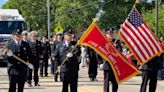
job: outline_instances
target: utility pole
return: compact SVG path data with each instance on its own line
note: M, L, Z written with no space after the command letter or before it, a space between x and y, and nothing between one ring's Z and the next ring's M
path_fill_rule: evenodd
M47 29L48 33L47 31L48 35L48 39L50 39L50 0L47 0Z
M158 38L158 0L155 0L155 33Z

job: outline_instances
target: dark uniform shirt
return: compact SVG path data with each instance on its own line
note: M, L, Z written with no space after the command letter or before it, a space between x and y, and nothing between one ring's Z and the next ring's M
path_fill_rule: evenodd
M42 44L42 52L44 57L47 58L50 56L51 50L50 44L47 42L43 43Z
M65 73L65 75L67 75L71 77L72 76L77 77L77 75L79 68L78 56L80 56L80 50L77 48L76 48L73 53L73 57L69 58L68 57L66 61L61 67L61 72ZM64 59L65 60L67 53L71 51L74 47L75 46L71 44L70 43L68 47L66 46L65 41L61 41L63 42L59 43L55 51L54 56L55 59L60 60L60 63L63 63Z
M36 40L35 42L29 41L29 44L31 49L32 55L31 53L32 60L33 61L31 61L34 66L35 68L35 66L39 67L39 60L43 58L42 47L41 46L41 42Z
M13 40L11 40L7 45L7 46L13 53L15 55L27 62L28 60L29 62L31 52L30 49L29 44L23 41L20 41L22 42L18 45L19 44L15 44L17 43ZM26 74L27 70L27 66L26 65L22 63L18 60L13 57L9 57L7 58L8 60L8 73L11 74L17 75L22 74Z

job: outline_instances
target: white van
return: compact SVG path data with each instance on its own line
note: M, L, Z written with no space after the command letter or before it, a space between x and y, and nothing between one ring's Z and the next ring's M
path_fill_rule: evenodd
M7 42L7 41L11 39L11 31L15 29L17 29L26 30L27 28L27 26L23 17L22 17L17 9L0 9L0 52L1 50ZM2 62L4 62L2 57L0 54L0 66Z

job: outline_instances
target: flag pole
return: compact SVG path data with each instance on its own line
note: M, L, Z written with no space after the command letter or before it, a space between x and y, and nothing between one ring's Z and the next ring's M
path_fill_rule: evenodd
M155 0L155 34L158 38L158 0Z
M79 41L77 41L76 45L74 47L70 52L72 53L78 45L79 43ZM63 61L60 66L61 66L65 63L68 58L67 56ZM96 19L92 21L92 24L98 21L97 19Z
M14 54L11 56L18 60L22 63L26 65L28 65L28 62L27 62ZM2 55L5 55L6 54L8 50L11 50L5 45L2 50ZM33 69L34 69L34 68L33 67Z
M57 67L57 71L55 72L59 72L60 68L60 67L61 66L65 63L68 58L69 57L65 57L65 58L62 62L60 66L59 66ZM79 39L76 44L72 50L70 52L72 53L79 44ZM92 24L98 21L98 19L94 18L96 19L93 19L92 23L90 24Z
M61 66L65 63L68 58L67 55L64 60L62 62L57 68L56 72L54 73L60 72L60 70ZM78 45L78 41L76 44L70 52L72 53Z
M133 6L133 7L137 6L135 5L140 3L140 0L136 0Z
M76 45L74 47L70 52L72 53L78 45L79 43L79 41L77 41ZM60 66L63 65L68 58L67 56L63 61ZM92 24L98 21L99 20L95 18L95 21L93 18Z
M117 34L116 38L113 44L117 44L116 43L119 38L119 35Z
M70 52L72 53L78 45L78 41L76 44ZM61 66L65 63L68 58L67 56L63 61L60 66Z
M140 0L136 0L133 6L134 7L135 7L137 6L135 5L140 3ZM119 38L119 34L118 33L114 42L115 45L116 43Z

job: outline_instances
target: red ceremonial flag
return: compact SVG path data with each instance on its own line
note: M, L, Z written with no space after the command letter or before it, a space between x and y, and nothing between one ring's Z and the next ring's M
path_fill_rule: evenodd
M145 63L156 56L160 53L162 52L162 48L159 41L158 41L157 37L156 37L140 15L136 8L134 7L129 14L127 18L123 24L119 32L120 37L121 37L133 53L137 60L141 65L145 64Z
M106 37L105 38L101 31L96 24L97 23L92 23L85 33L83 35L78 42L78 44L80 44L91 47L93 49L103 58L109 62L114 72L117 82L120 83L138 74L139 73L141 72L135 67L129 63L126 61L128 61L126 57L121 54L121 52L116 49L113 45L113 44L108 41Z

